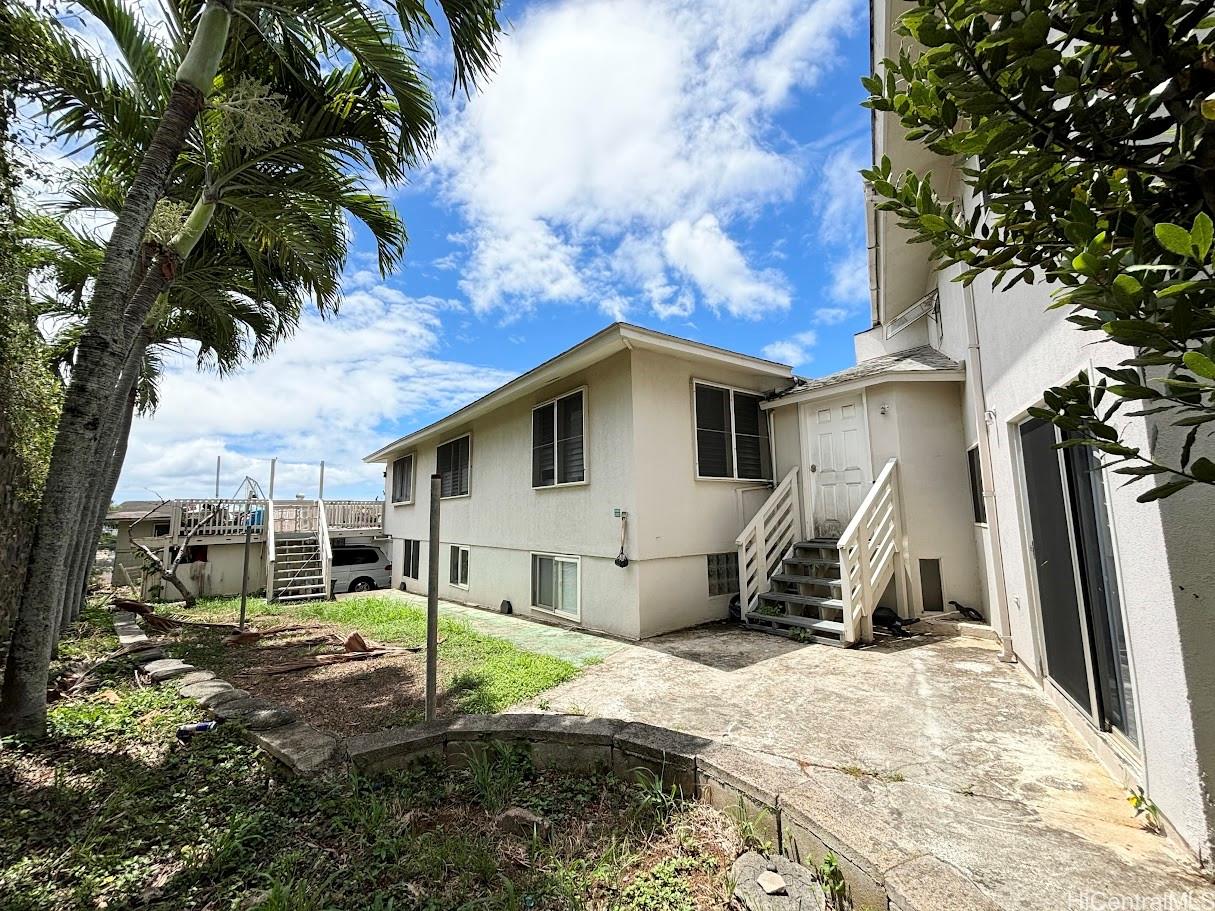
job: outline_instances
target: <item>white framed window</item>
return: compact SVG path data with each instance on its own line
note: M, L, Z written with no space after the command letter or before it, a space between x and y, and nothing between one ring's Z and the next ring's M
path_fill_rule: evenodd
M392 502L396 505L412 504L414 499L414 467L415 459L414 454L410 453L394 460L391 465L391 482Z
M469 573L470 549L466 546L452 544L449 549L449 583L459 588L468 589L469 585Z
M703 479L772 480L773 476L767 414L761 409L762 395L717 384L696 380L693 384L696 463L696 477Z
M437 473L441 475L440 498L444 499L469 495L470 489L471 434L466 434L438 445L436 453Z
M585 433L586 421L586 389L582 387L535 406L532 411L532 485L535 489L586 483Z
M560 615L575 620L580 620L580 557L545 553L533 553L531 572L531 608Z

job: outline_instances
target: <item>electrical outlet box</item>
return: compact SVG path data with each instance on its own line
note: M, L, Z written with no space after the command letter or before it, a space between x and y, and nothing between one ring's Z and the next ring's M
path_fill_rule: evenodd
M615 508L613 511L613 516L616 518L627 518L628 514L627 511L624 511L619 508Z

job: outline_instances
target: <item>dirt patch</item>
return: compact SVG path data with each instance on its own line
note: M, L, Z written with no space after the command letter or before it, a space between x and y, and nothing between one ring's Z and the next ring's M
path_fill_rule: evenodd
M402 653L278 673L268 673L314 656L343 654L346 631L327 623L306 623L288 632L245 644L226 644L223 633L185 629L171 636L170 653L212 672L250 693L292 709L314 727L341 737L395 725L417 724L424 716L425 661L422 654ZM440 715L454 714L450 699L441 700Z

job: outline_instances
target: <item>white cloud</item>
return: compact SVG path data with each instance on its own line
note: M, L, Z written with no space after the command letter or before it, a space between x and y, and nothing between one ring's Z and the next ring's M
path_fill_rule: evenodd
M833 263L831 267L832 284L830 290L831 298L844 304L858 304L867 300L869 296L868 253L862 245L855 248L843 258Z
M789 309L790 295L780 275L775 273L759 274L750 269L738 246L724 234L715 216L706 214L693 223L682 220L674 223L664 233L665 253L672 266L692 279L712 309L724 308L734 317L758 318L768 311Z
M786 306L787 295L778 276L758 273L730 236L736 223L772 202L789 198L803 177L795 149L780 139L772 118L794 90L815 85L835 60L836 41L861 23L858 0L782 0L762 5L744 0L567 0L526 11L504 44L496 75L481 93L446 119L431 180L470 224L461 241L468 247L461 286L480 313L501 308L516 312L544 304L579 302L612 308L601 302L613 292L647 303L659 315L688 315L699 294L713 307L747 315ZM730 247L734 279L703 284L688 272L688 260L668 261L668 237L698 223L711 216L720 245Z
M450 309L452 302L435 298L410 298L390 286L366 284L366 276L354 277L361 288L347 293L340 315L325 320L307 315L296 335L282 344L272 357L226 378L196 372L190 352L170 357L161 385L161 406L153 418L136 422L119 491L121 498L144 498L154 489L166 496L213 494L215 457L223 456L222 494L229 495L247 472L267 484L270 457L279 457L276 487L283 492L314 492L319 461L326 460L326 492L374 496L379 486L379 467L360 464L362 457L397 435L397 422L450 411L508 381L512 373L441 358L443 328L440 314Z
M817 334L812 330L808 330L796 334L787 339L779 340L766 345L763 349L764 357L796 368L812 360L810 351L817 343Z
M824 307L815 309L814 316L814 321L819 324L824 325L836 325L846 320L851 314L847 308L837 307Z
M851 243L864 238L864 186L859 170L867 165L863 143L852 141L840 146L829 155L821 166L815 197L815 209L819 218L819 237L827 243Z

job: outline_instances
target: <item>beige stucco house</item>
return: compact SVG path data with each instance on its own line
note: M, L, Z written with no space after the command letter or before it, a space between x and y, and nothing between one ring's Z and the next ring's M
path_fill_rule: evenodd
M976 561L967 569L940 564L945 586L968 592L1000 634L1007 657L1020 663L1127 789L1144 788L1173 836L1208 863L1215 824L1215 663L1209 653L1215 638L1215 537L1208 533L1213 495L1200 485L1162 501L1138 503L1142 485L1129 486L1097 467L1086 449L1055 449L1060 437L1054 428L1030 417L1027 409L1042 404L1043 390L1120 361L1127 353L1071 326L1064 311L1048 310L1051 288L1041 284L997 292L982 278L967 288L931 268L926 244L911 244L893 216L869 207L872 328L856 338L857 360L864 366L910 346L927 346L965 368L945 424L906 427L898 420L899 445L922 447L949 440L935 464L939 474L968 478L974 497L963 491L935 502L940 522L923 523L924 492L899 451L911 573L919 572L934 543L925 539L926 530L960 555L969 547ZM896 171L931 172L934 187L949 189L968 214L973 204L960 180L960 162L937 156L918 143L908 142L894 114L874 113L874 160L889 156ZM898 57L897 17L913 5L899 0L879 0L872 5L872 61ZM1149 418L1126 418L1126 438L1167 461L1176 459L1180 435Z

